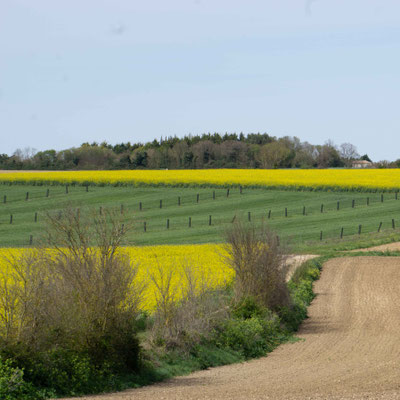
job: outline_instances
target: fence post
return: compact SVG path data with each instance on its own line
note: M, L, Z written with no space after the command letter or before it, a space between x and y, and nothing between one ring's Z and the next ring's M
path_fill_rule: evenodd
M358 234L361 235L362 227L362 226L360 223L358 230Z
M33 235L30 235L29 241L29 245L32 245L33 241Z
M142 202L139 202L139 210L142 211Z
M13 216L11 213L10 218L10 224L14 223L13 222Z
M162 200L160 200L160 209L162 209Z
M190 229L192 225L192 221L190 216L189 218L189 222L188 225Z
M5 195L4 194L3 203L6 204L7 196Z
M268 215L268 219L272 218L271 217L271 210L269 210Z
M125 205L121 204L120 211L121 214L125 213L124 212L124 206Z
M26 202L29 198L29 192L26 192L26 200L25 198Z
M381 202L384 202L384 196L382 192L381 197Z
M182 197L178 196L178 206L182 205L181 204L181 198Z
M251 221L251 213L249 210L248 215L248 221Z
M321 204L321 213L323 213L324 206L325 205Z
M37 212L35 212L34 222L36 223L37 221Z
M197 194L196 202L199 203L199 194Z
M306 208L307 207L303 206L303 216L307 215L306 214Z
M288 212L286 207L285 209L285 217L289 216L288 215Z
M395 192L395 200L398 200L398 192Z
M169 219L167 219L167 221L166 228L169 229Z
M242 194L242 186L240 184L240 194Z
M277 242L277 246L280 246L280 239L278 235L276 237Z
M229 194L230 190L228 187L226 196L229 197Z
M370 200L368 196L367 198L367 206L369 206L369 200Z
M356 207L355 206L355 201L353 198L352 203L352 208Z
M88 192L88 189L89 185L86 185L86 192Z
M212 224L212 217L213 216L209 215L209 226L213 225Z
M323 231L320 231L320 241L322 241L323 235Z
M395 221L396 220L392 219L392 229L395 229Z
M342 226L340 236L341 240L343 237L344 229Z
M380 231L382 226L382 222L380 222L378 229L378 234Z
M144 222L144 232L148 231L147 230L146 222Z
M214 201L216 197L215 192L214 190L213 192L213 199Z
M340 201L337 201L337 210L340 210Z
M68 194L68 186L67 184L65 188L66 194Z
M47 189L46 193L46 197L49 197L49 189Z

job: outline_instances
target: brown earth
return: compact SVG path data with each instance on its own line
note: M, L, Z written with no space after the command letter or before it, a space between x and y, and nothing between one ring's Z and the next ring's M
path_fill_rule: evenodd
M320 280L315 283L316 298L309 309L309 318L303 324L299 332L300 341L283 345L266 357L248 362L196 372L188 376L175 378L159 384L108 395L88 397L84 399L113 400L143 400L246 399L400 399L400 257L353 257L333 259L325 264Z
M377 246L361 249L350 250L352 251L350 252L363 252L378 251L382 252L389 251L400 251L400 242L392 242L394 243L385 244Z

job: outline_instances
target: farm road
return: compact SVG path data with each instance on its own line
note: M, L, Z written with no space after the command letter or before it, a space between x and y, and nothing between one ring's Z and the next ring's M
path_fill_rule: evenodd
M364 252L379 251L384 252L388 251L389 252L396 251L400 251L400 242L394 242L392 243L386 244L372 247L361 249L357 249L349 251L352 252Z
M308 310L310 318L305 321L298 335L302 340L295 343L282 345L267 357L245 363L199 371L188 376L175 378L159 384L110 395L85 397L92 400L143 400L250 399L400 399L400 258L392 257L365 257L332 259L325 264L320 280L315 283L316 298Z

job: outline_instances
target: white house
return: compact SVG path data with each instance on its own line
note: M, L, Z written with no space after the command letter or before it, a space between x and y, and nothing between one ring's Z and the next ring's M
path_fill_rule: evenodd
M352 168L369 168L373 167L373 163L369 161L365 160L357 160L352 162Z

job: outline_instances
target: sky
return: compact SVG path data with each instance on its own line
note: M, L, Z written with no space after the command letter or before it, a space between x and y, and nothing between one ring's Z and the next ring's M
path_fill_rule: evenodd
M210 132L265 133L278 137L294 136L314 144L324 144L328 139L339 145L345 142L353 143L361 154L367 153L374 161L400 159L400 2L395 0L80 0L0 0L0 153L12 154L17 148L53 149L60 150L94 141L111 143L151 141L155 138Z

